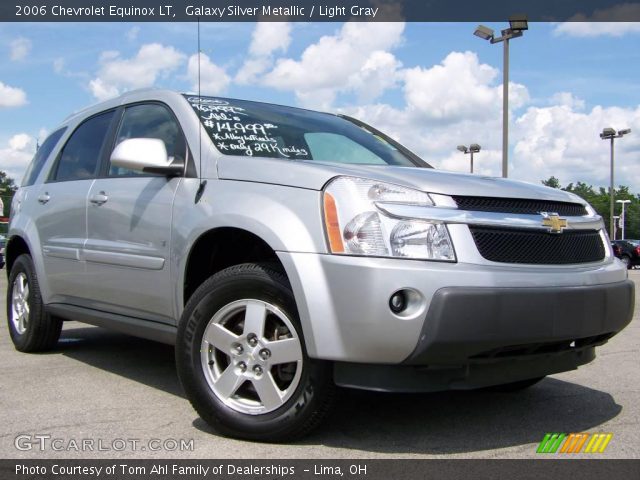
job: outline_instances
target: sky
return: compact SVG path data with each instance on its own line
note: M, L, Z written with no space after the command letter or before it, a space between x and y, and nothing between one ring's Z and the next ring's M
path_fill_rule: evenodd
M478 143L483 148L474 158L475 173L494 176L501 175L502 95L502 44L493 45L473 35L476 24L462 23L201 23L201 89L204 94L265 101L353 115L395 138L438 169L469 171L469 158L456 150L456 145ZM598 137L604 127L631 128L633 133L616 141L616 185L627 185L640 194L640 23L530 23L530 30L511 42L510 93L510 178L537 183L553 175L564 185L581 181L598 186L609 185L609 144ZM192 93L197 90L197 25L193 23L50 23L18 24L0 23L0 167L19 182L37 146L69 113L129 90L154 86ZM502 23L486 23L496 31L507 27Z

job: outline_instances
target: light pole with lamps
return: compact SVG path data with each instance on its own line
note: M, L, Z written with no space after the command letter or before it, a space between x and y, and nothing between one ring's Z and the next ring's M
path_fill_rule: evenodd
M604 140L610 140L610 217L610 234L614 233L614 199L615 195L614 186L614 139L622 137L632 131L629 128L620 130L616 133L615 129L608 127L603 129L602 133L600 134L600 138Z
M495 38L493 30L480 24L473 34L485 40L489 40L491 44L503 42L503 116L502 161L502 178L508 178L508 106L509 94L508 90L509 78L509 40L523 35L523 31L528 30L528 24L526 15L521 14L519 15L514 15L509 18L510 27L501 31L501 37Z
M625 238L625 208L626 204L631 203L631 201L627 199L628 200L617 200L616 203L620 203L622 206L622 210L620 218L619 223L621 227L622 237L621 239L624 240Z
M468 147L461 145L457 146L457 150L458 150L465 154L470 154L470 173L473 174L474 168L474 164L473 157L474 153L478 153L481 149L481 146L478 144L472 144Z

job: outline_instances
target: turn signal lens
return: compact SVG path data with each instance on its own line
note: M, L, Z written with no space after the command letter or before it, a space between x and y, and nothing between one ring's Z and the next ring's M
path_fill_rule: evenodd
M340 253L344 252L344 246L340 229L337 210L334 197L325 191L324 196L324 209L325 223L327 230L330 248L332 253Z

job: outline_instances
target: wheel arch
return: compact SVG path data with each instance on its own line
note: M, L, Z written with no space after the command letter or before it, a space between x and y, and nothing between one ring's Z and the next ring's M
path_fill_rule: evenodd
M226 226L211 229L201 233L192 245L186 257L181 284L182 300L180 307L184 307L195 290L209 277L226 268L243 263L271 263L287 275L286 269L279 259L274 248L260 236L246 229L235 227Z
M5 249L5 258L7 275L9 275L11 269L17 258L22 254L27 254L31 255L31 249L28 244L26 240L19 235L13 235L8 239Z

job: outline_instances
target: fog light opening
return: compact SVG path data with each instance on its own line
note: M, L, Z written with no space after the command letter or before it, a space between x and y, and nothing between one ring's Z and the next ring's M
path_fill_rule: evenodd
M405 291L401 290L396 292L390 297L389 302L389 306L391 310L394 314L398 314L403 312L406 308L408 303L407 299L407 295Z

